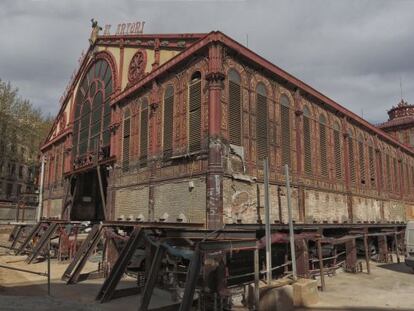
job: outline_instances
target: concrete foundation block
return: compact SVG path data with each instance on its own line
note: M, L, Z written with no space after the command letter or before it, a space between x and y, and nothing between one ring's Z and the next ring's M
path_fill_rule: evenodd
M310 306L317 303L319 299L318 288L317 281L308 279L300 279L292 285L293 289L293 301L295 307L300 307L304 306L305 307Z
M286 285L280 287L274 288L270 287L266 288L266 287L260 289L260 300L259 311L294 311L293 296L293 289L291 285Z

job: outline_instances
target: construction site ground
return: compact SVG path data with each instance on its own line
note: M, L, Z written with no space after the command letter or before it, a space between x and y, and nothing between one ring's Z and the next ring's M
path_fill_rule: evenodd
M60 279L67 265L52 259L51 270L51 296L47 296L47 278L42 276L0 268L0 310L28 310L32 311L51 310L73 311L78 310L138 310L139 296L137 295L116 299L103 304L95 301L95 297L104 279L89 280L73 285L67 285ZM402 263L382 264L371 263L371 274L362 273L352 274L339 271L334 277L326 277L326 288L325 292L319 292L320 300L318 304L311 307L312 310L329 311L343 310L356 311L414 310L414 272ZM0 253L0 264L40 272L47 272L47 262L43 261L29 265L24 262L27 256L13 256L8 249L1 248ZM149 307L159 307L169 301L169 294L157 289ZM135 281L131 278L125 278L120 286L132 287ZM88 262L84 272L91 271L97 268L97 262ZM0 239L0 245L7 245L7 234L1 234ZM307 310L302 307L296 310ZM275 305L275 311L279 309Z

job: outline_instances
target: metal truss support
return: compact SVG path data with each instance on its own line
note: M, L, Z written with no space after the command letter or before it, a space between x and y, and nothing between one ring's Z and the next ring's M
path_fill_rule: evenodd
M135 251L143 240L145 233L143 229L136 227L132 232L126 244L120 253L118 258L113 267L110 273L103 284L95 300L100 300L101 303L111 300L113 298L117 298L136 293L138 289L136 287L119 290L117 292L116 288L124 273Z
M59 225L58 223L52 223L42 235L35 245L32 252L28 257L25 262L29 264L32 263L47 245L47 244Z
M355 238L351 238L353 239L350 239L345 242L346 254L345 267L345 271L354 273L357 272L357 257L356 242Z
M16 253L16 255L21 255L26 249L30 242L39 232L42 228L45 223L39 222L32 228L32 229L26 237L26 238L20 246Z
M201 253L199 247L197 246L194 252L188 271L186 279L186 284L183 298L180 306L179 311L190 311L192 306L195 289L200 272L201 266Z
M138 309L140 311L147 311L149 306L150 302L157 279L160 268L166 249L163 245L159 245L157 249L153 260L151 266L149 275L146 281L145 285L141 299L140 305Z

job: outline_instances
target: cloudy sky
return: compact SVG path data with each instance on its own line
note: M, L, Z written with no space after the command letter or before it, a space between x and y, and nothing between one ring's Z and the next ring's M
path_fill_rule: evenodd
M64 89L83 49L87 49L90 30L90 18L94 17L101 25L112 24L112 31L118 23L145 20L145 33L208 32L212 30L221 30L243 44L248 40L249 48L309 84L336 101L372 122L379 122L386 119L386 110L400 100L400 78L403 86L403 98L414 104L414 0L363 1L359 0L291 0L287 1L241 0L214 1L192 0L172 1L110 0L2 0L0 4L0 79L8 81L20 89L21 96L29 99L47 113L55 114L58 109L58 100Z

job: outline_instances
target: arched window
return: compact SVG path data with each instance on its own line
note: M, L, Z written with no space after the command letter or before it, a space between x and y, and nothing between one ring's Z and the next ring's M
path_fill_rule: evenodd
M310 113L309 109L305 106L303 110L303 132L304 154L304 170L306 174L311 174L312 172L312 154L311 147L312 149L311 142L311 130L310 117Z
M239 73L235 69L230 69L228 73L228 96L229 100L228 115L229 139L229 143L236 145L241 145L242 130L241 125L241 119L242 121L241 112L241 101L242 103L241 94L241 81Z
M375 159L374 150L372 141L371 139L368 148L369 167L370 181L371 187L374 188L376 187L376 176Z
M400 181L398 172L398 168L397 164L398 162L396 158L393 158L394 177L394 189L396 193L400 191Z
M358 138L358 144L359 162L360 179L360 183L365 185L366 183L366 173L365 164L364 145L364 139L362 135L360 134Z
M188 87L189 91L189 151L192 152L199 151L201 147L201 73L197 71L192 76Z
M110 96L113 90L112 73L109 65L104 59L99 59L96 63L92 65L87 74L83 77L76 95L75 104L75 110L73 132L73 154L75 159L84 156L89 152L97 152L109 148L110 138L109 126L111 113L110 108ZM105 150L105 154L109 155L109 150Z
M172 85L169 85L166 89L164 95L164 107L163 126L164 124L163 133L163 152L165 158L171 157L172 153L173 133L173 124L174 102L174 89Z
M349 165L350 179L352 183L355 183L356 181L355 162L354 153L354 147L353 134L351 130L349 130L348 133L349 134L348 139L348 153Z
M144 98L141 103L140 129L140 167L146 167L147 165L148 147L148 120L149 116L148 109L148 99Z
M338 123L334 123L333 129L334 141L334 148L335 168L335 175L337 179L342 179L342 159L341 144L340 127Z
M319 118L319 131L320 151L320 157L321 175L327 177L328 175L328 165L327 152L326 131L326 120L325 116L321 114Z
M281 137L282 159L282 167L286 164L290 166L291 164L290 154L291 150L291 145L290 122L290 103L288 98L286 95L282 95L280 101L280 109L281 131Z
M129 167L130 151L130 146L131 124L131 118L130 111L131 110L127 109L124 111L123 120L123 127L122 154L122 170L124 171L128 171Z
M257 151L258 161L267 157L268 150L267 146L268 144L268 140L267 125L268 121L267 110L267 98L266 89L263 83L259 83L256 87L256 108L257 114L256 119Z

